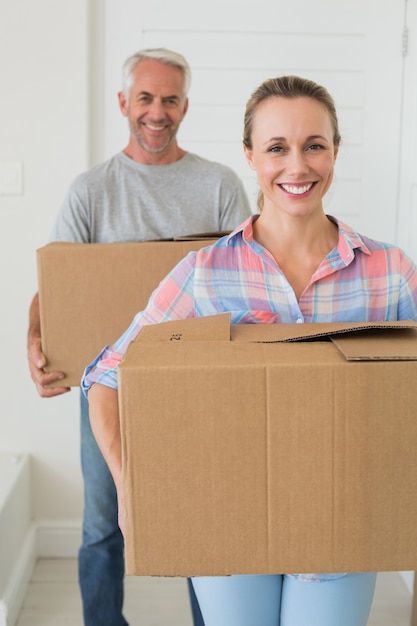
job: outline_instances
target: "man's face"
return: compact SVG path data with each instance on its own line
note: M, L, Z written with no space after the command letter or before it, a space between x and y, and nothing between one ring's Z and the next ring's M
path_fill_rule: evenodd
M176 146L175 138L180 124L186 113L188 106L188 101L184 93L184 79L180 69L151 59L146 59L138 64L133 73L133 83L127 100L123 93L119 93L119 100L121 111L128 119L131 136L144 151L151 153L164 153L170 150L170 146Z

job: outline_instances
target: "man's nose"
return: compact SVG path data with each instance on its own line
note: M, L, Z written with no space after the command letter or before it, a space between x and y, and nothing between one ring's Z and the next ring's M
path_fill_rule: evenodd
M155 120L163 119L165 116L165 109L162 100L155 98L152 102L149 110L151 117Z

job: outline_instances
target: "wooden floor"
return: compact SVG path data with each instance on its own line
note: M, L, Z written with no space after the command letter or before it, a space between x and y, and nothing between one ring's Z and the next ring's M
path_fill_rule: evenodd
M77 564L75 559L43 559L37 563L18 622L16 626L82 626L81 606L77 578ZM126 578L126 617L132 626L192 626L189 608L186 584L183 579L155 578ZM368 626L410 626L411 596L400 576L395 573L383 573L378 576L376 592L372 611Z

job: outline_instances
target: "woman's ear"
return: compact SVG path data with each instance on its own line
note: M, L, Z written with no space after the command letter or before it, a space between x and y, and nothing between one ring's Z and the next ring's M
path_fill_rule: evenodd
M253 159L253 154L251 149L247 148L248 147L244 145L243 148L245 156L250 168L254 170L256 169L255 166Z

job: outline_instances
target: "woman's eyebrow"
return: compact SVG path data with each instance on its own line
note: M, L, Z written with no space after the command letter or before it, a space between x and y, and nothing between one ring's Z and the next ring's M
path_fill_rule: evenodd
M309 141L315 140L319 139L327 142L328 140L327 138L319 134L315 135L311 135L306 138L308 142Z
M263 143L266 144L267 144L271 142L285 142L287 138L278 136L279 137L272 137L268 139Z
M273 136L265 141L264 144L267 144L271 142L287 142L286 137L282 136ZM313 134L315 135L310 135L305 138L305 141L311 141L319 139L327 142L328 140L326 137L319 134Z

